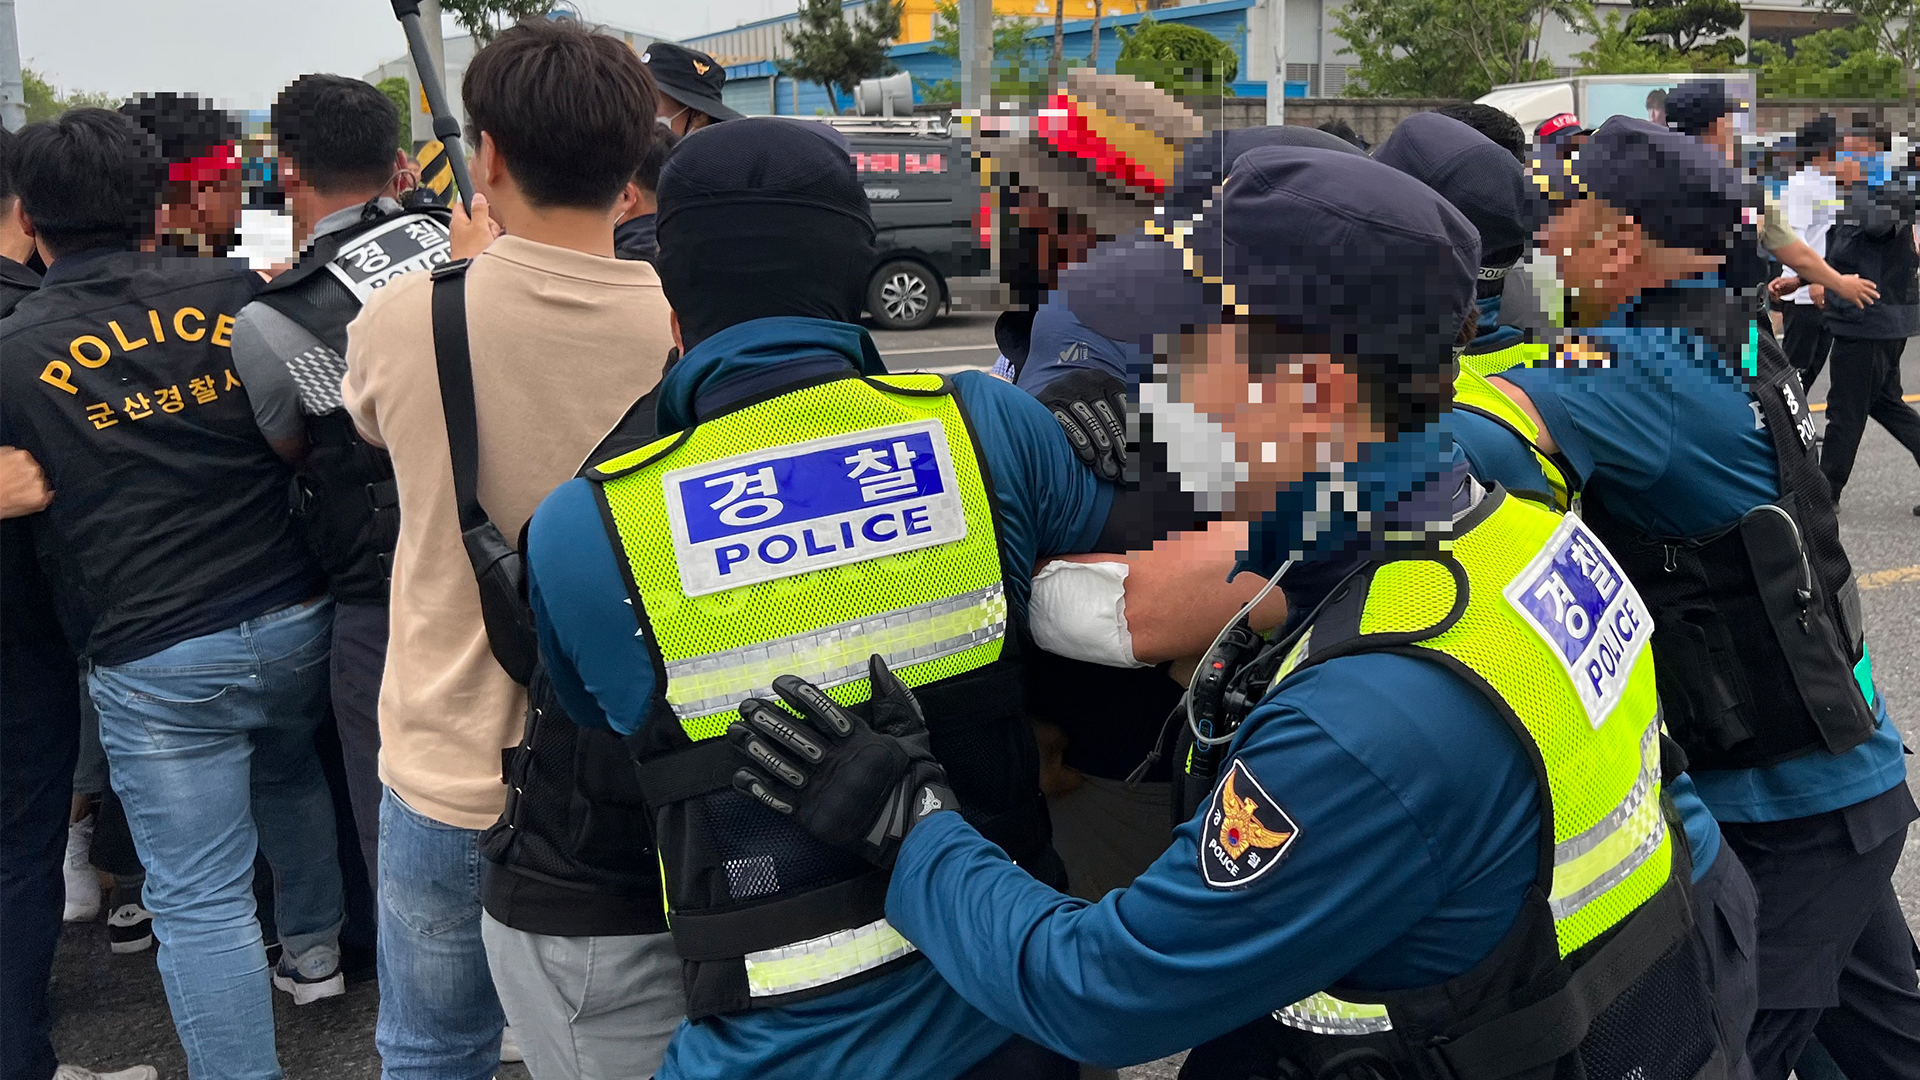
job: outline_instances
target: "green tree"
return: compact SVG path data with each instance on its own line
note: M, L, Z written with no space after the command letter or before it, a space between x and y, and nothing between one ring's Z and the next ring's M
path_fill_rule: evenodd
M454 15L456 22L473 36L477 44L483 47L491 42L499 32L527 18L545 15L554 7L554 0L440 0L443 12Z
M1738 58L1745 50L1737 39L1726 39L1725 35L1738 31L1745 21L1745 14L1737 0L1633 0L1632 19L1641 37L1658 39L1675 53L1692 53L1698 50L1733 47L1729 58Z
M1052 80L1042 68L1039 58L1040 43L1030 35L1039 25L1037 20L1015 16L995 16L993 30L992 94L997 99L1031 100L1042 97L1052 89ZM957 0L939 0L934 9L933 34L930 49L933 53L956 60L960 56ZM959 102L959 87L955 79L923 82L923 100ZM1063 60L1062 67L1076 66L1077 61Z
M1635 0L1624 21L1612 12L1600 17L1589 11L1581 25L1594 39L1588 49L1576 54L1581 74L1626 74L1733 70L1747 49L1737 37L1721 36L1740 27L1745 15L1734 0Z
M1896 60L1903 78L1909 125L1920 124L1920 0L1819 0L1820 6L1829 12L1850 12L1857 17L1857 24L1871 29L1878 50Z
M1351 0L1336 13L1338 32L1348 45L1340 52L1356 57L1356 69L1350 74L1347 93L1356 96L1475 98L1497 85L1549 77L1553 66L1540 52L1540 41L1549 17L1577 25L1590 17L1590 0Z
M818 83L826 88L835 113L841 113L840 94L851 96L859 81L888 74L895 70L886 53L891 42L900 35L903 0L871 0L850 21L845 17L840 0L801 0L797 21L785 36L793 57L774 61L780 73L791 78Z
M1876 26L1858 23L1850 26L1816 32L1794 39L1789 46L1763 40L1753 42L1752 59L1758 68L1757 83L1761 96L1805 98L1898 98L1904 93L1899 60L1878 47Z
M399 118L398 148L411 153L412 145L411 134L412 100L408 78L396 76L379 81L377 87L394 105Z
M1210 33L1183 23L1160 23L1145 14L1132 32L1118 31L1122 44L1114 70L1150 82L1168 93L1222 95L1233 94L1230 84L1238 75L1238 56L1233 47Z
M82 91L61 92L42 75L30 68L22 68L22 78L28 123L52 119L73 108L92 107L112 109L121 105L121 98L107 93Z

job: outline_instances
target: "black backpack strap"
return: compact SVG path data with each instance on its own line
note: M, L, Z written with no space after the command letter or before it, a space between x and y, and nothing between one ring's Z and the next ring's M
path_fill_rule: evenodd
M531 680L539 661L537 640L526 593L524 561L521 550L507 542L477 499L478 450L477 417L465 312L464 277L469 261L459 260L433 269L432 321L436 363L451 454L455 493L463 543L476 577L491 652L508 675L524 686Z
M433 269L432 328L439 385L451 453L455 495L463 532L486 522L489 518L477 499L478 453L477 418L467 327L464 286L469 260L458 260Z

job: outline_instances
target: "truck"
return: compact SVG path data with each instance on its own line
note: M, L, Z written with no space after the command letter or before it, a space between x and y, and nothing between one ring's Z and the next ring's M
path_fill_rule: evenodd
M1753 107L1757 94L1752 73L1689 73L1574 76L1496 86L1476 103L1491 105L1512 115L1529 134L1543 121L1561 113L1573 113L1585 128L1596 128L1614 116L1624 115L1664 123L1664 94L1685 81L1718 80L1727 83L1729 97L1747 105L1737 114L1736 129L1742 134L1753 134Z

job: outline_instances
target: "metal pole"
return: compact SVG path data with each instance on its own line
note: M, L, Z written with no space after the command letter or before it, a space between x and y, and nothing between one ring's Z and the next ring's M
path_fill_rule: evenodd
M19 53L14 0L0 0L0 125L11 131L18 131L26 123L26 106L22 70Z
M407 74L411 98L410 117L410 139L416 149L433 139L432 114L426 103L419 74L421 67L409 61ZM446 86L446 69L444 55L444 38L438 0L421 0L420 15L422 26L428 30L429 69L442 86Z
M1265 0L1269 48L1272 54L1272 70L1267 82L1267 125L1279 125L1284 124L1286 68L1286 16L1287 0Z
M958 0L961 108L987 111L991 109L992 36L993 0Z
M460 144L460 122L451 113L443 91L440 65L433 59L436 53L424 28L421 14L423 6L431 6L437 16L437 0L391 0L392 6L405 31L415 69L433 117L433 135L442 142L459 191L463 207L469 209L473 190ZM434 43L438 40L440 29L438 17L433 21Z

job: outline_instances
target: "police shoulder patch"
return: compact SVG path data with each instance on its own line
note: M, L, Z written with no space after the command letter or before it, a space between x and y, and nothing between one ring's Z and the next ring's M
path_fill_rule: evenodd
M1295 822L1252 775L1241 759L1235 758L1213 794L1204 819L1199 844L1199 862L1203 879L1209 887L1224 890L1244 887L1277 865L1292 845L1299 831Z
M1616 367L1612 350L1591 339L1577 336L1565 339L1554 346L1547 366L1562 369L1600 369Z

